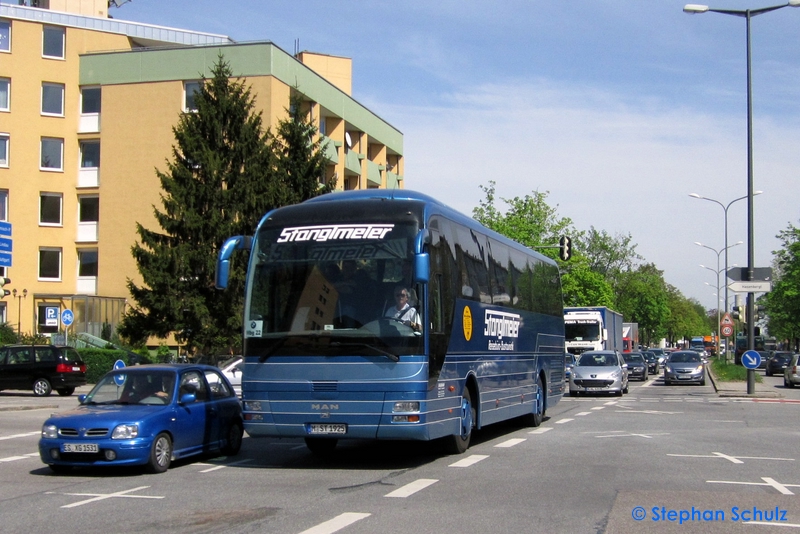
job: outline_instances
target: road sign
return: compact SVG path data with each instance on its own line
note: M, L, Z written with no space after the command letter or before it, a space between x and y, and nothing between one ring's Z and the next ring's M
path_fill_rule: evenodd
M756 369L760 366L761 362L761 355L757 351L753 350L749 350L744 352L741 359L743 366L749 369Z
M68 327L69 326L73 323L74 319L74 315L72 311L68 309L66 309L62 311L61 316L61 321L63 325Z
M11 236L12 234L12 224L8 222L0 222L0 236Z
M13 244L13 240L10 238L2 237L4 238L0 238L0 251L3 252L8 252L8 253L12 252Z
M728 287L731 291L738 292L756 293L759 292L767 292L771 291L771 282L767 281L740 281L731 283Z
M732 336L733 332L733 327L730 325L723 325L721 329L721 333L723 337L728 337Z
M731 314L726 312L723 316L723 317L720 324L723 326L727 325L731 326L735 325L731 317Z
M118 375L114 375L114 381L117 386L122 386L124 383L125 376L121 374L116 374ZM115 370L125 368L125 364L122 360L118 360L114 363L113 368Z
M734 281L747 281L747 267L733 267L726 272L727 277ZM772 269L768 267L757 268L753 268L753 281L768 281L772 280Z
M58 317L59 307L45 307L45 326L58 326Z
M12 257L11 253L4 252L0 252L0 267L11 267L12 265Z

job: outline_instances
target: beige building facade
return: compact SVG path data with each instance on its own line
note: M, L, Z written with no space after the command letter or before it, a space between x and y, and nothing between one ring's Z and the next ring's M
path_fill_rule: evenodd
M0 235L0 253L0 274L12 279L4 288L13 292L0 302L0 320L25 333L109 336L127 307L132 305L126 286L128 278L141 283L130 249L137 239L136 222L158 231L152 207L160 207L160 184L154 169L165 171L175 142L172 131L182 113L192 112L192 95L222 53L236 77L245 80L268 127L285 117L293 91L301 96L319 130L328 165L328 177L335 177L338 189L403 188L403 134L352 98L352 64L351 59L307 52L292 56L270 42L237 43L224 36L107 19L107 0L51 0L34 7L0 4ZM64 310L72 310L75 322L67 331L59 319Z

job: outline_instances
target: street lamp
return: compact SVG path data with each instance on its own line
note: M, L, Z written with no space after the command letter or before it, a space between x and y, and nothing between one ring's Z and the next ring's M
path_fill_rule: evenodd
M18 300L18 335L21 335L21 303L22 299L27 297L27 289L23 289L19 296L16 288L12 290L12 296Z
M753 281L754 275L754 233L753 210L753 198L754 194L753 183L752 136L752 94L751 71L751 17L786 7L800 7L800 0L789 0L789 3L750 10L718 9L712 9L705 5L687 4L683 11L690 14L703 13L708 11L742 17L746 19L746 74L747 96L747 191L748 208L748 248L747 281ZM754 350L754 293L748 291L746 305L747 309L746 314L748 336L748 350ZM747 393L753 395L755 388L755 374L753 370L748 370Z
M699 242L695 242L696 245L713 251L717 256L717 268L715 269L701 265L699 266L710 270L716 274L717 288L717 313L718 317L717 324L717 355L720 355L720 310L719 305L720 283L720 273L727 270L727 265L720 270L720 256L722 252L726 252L726 265L727 263L727 250L743 243L742 241L738 241L738 242L723 249L718 251L712 247ZM727 283L726 286L726 295L725 306L727 309ZM728 345L730 344L726 343L726 354ZM726 362L727 360L727 353L726 355Z
M725 258L724 269L727 274L729 264L727 250L735 245L728 246L728 209L736 202L748 198L748 196L743 196L732 200L727 205L717 200L702 196L696 193L692 193L688 196L695 198L712 202L717 204L723 209L724 215L724 242ZM726 282L725 287L725 295L724 300L726 311L728 311L728 285ZM726 342L726 361L727 359L727 354L729 351L730 344ZM753 196L762 194L763 191L754 191ZM741 244L743 241L739 241L736 245ZM701 246L705 246L699 243L695 243Z

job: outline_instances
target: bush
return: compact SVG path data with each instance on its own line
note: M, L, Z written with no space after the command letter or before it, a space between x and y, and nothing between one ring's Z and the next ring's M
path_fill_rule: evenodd
M149 358L137 353L116 349L82 348L77 349L87 367L86 377L88 383L95 383L104 375L113 369L114 364L117 360L121 360L127 365L151 363Z
M8 344L13 344L17 343L18 338L16 333L12 326L7 323L2 323L0 326L0 346Z

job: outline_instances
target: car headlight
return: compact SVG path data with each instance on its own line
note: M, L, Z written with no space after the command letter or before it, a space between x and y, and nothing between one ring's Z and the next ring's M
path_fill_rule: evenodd
M694 373L698 373L702 371L703 370L703 366L701 365L697 367L692 371Z
M621 370L617 370L613 372L612 372L611 376L614 380L615 379L621 378L622 374L622 372Z
M138 425L134 424L122 424L115 427L112 433L112 439L130 439L138 437Z
M53 439L57 437L58 432L56 426L51 424L49 425L45 424L42 428L42 438L49 439Z

